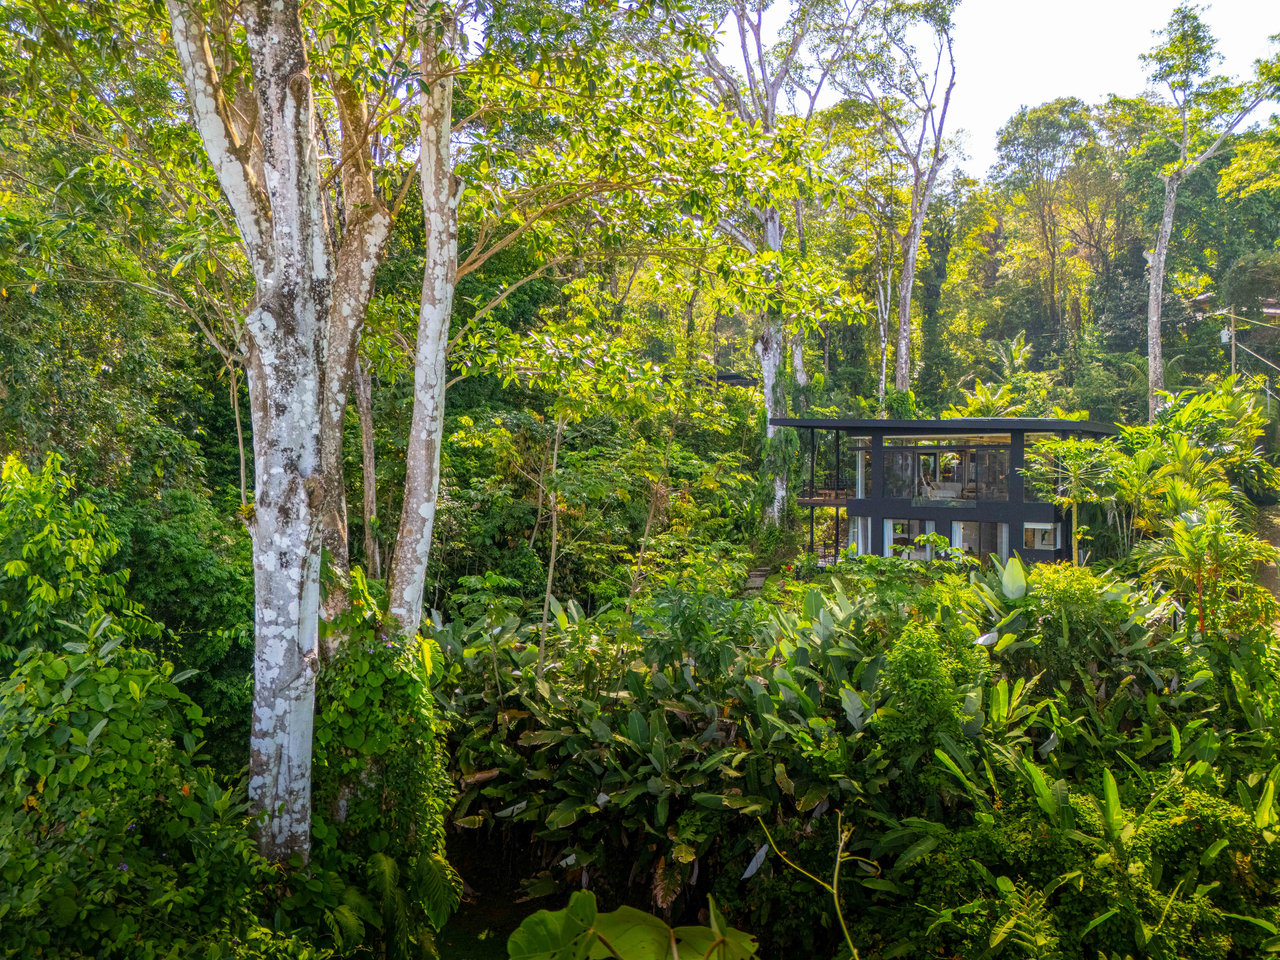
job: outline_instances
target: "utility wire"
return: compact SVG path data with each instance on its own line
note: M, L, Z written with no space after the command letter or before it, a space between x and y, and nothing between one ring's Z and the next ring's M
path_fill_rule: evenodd
M1280 367L1257 354L1244 345L1237 342L1237 348L1247 353L1254 357L1272 369L1280 373Z
M1273 329L1280 329L1280 325L1267 323L1250 319L1249 318L1237 316L1225 311L1221 311L1213 314L1203 314L1199 316L1205 319L1216 317L1226 318L1251 325Z
M1237 342L1237 347L1271 368L1280 372L1280 368L1265 359ZM1280 405L1280 396L1277 396L1270 388L1269 378L1264 378L1262 385L1262 390L1270 398L1276 400Z

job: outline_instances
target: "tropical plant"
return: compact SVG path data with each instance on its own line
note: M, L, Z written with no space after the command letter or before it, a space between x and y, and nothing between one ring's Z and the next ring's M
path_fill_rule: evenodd
M1026 456L1024 470L1028 483L1046 500L1071 512L1071 561L1079 566L1081 561L1080 544L1084 533L1080 523L1080 509L1083 504L1100 501L1102 489L1111 472L1112 464L1110 445L1105 442L1064 438L1041 441Z
M76 637L57 651L28 646L0 687L0 874L0 946L7 955L134 957L203 952L255 929L273 873L256 852L244 789L221 784L200 754L203 715L175 685L184 678L150 654L125 647L102 618L63 634Z
M755 939L727 925L712 899L708 905L709 926L681 926L673 929L654 916L626 906L608 913L598 913L594 893L580 891L571 894L568 905L560 911L540 910L525 919L508 940L508 955L515 960L579 960L584 957L618 960L678 960L682 956L698 956L713 960L753 960L757 955Z
M1212 628L1227 625L1217 623L1217 617L1227 614L1226 605L1232 601L1243 607L1246 617L1257 617L1256 623L1264 626L1274 621L1277 613L1274 597L1255 581L1259 565L1280 560L1280 551L1242 530L1229 507L1211 503L1198 510L1189 510L1173 520L1166 535L1142 544L1137 555L1144 564L1147 580L1167 584L1181 598L1195 608L1200 635L1207 638ZM1224 618L1238 625L1242 621L1238 615Z
M51 453L39 473L33 473L16 455L8 456L0 470L0 607L0 664L9 663L29 643L53 650L75 636L80 624L101 621L110 635L155 640L161 631L126 594L128 570L111 570L109 563L120 547L104 515L88 498L75 495L73 480L61 471L61 458Z

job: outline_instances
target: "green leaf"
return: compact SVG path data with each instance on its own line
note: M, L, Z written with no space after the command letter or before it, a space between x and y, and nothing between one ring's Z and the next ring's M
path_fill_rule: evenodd
M593 938L592 927L598 915L594 893L576 890L571 896L568 907L560 911L539 910L525 919L508 939L508 960L542 960L584 957Z
M1023 598L1027 591L1027 582L1026 571L1018 556L1010 557L1004 568L1001 578L1001 587L1004 594L1007 598L1014 600Z
M649 727L647 721L642 713L633 709L628 715L627 726L629 739L642 748L649 747L650 736Z
M108 718L103 717L92 729L86 738L84 746L85 751L88 752L91 747L108 723Z
M774 765L774 778L776 783L783 793L789 796L794 796L795 790L794 784L787 775L785 767L781 762Z
M1269 778L1265 784L1260 798L1254 812L1254 822L1257 827L1262 828L1271 824L1273 820L1273 807L1275 796L1275 782Z
M1080 935L1081 939L1094 929L1112 917L1118 914L1119 910L1114 908L1094 918L1084 929Z
M861 697L856 690L845 687L840 690L840 698L847 719L856 732L864 727L866 709Z
M671 929L658 918L631 907L624 906L610 913L597 915L594 925L594 933L605 942L617 957L640 960L662 960L668 955L671 936Z
M64 895L56 898L49 904L49 917L55 926L67 926L78 917L78 909L75 899Z
M1199 861L1201 866L1208 866L1228 845L1230 841L1226 838L1222 838L1214 843L1202 853Z
M354 750L358 750L364 745L365 739L364 729L361 727L352 727L344 732L342 739L345 746L349 749Z
M1270 922L1260 918L1226 912L1220 912L1221 916L1239 920L1253 924L1259 927L1268 933L1275 935L1280 934L1280 929Z
M864 886L868 888L885 892L897 894L901 892L901 887L897 884L885 878L870 877L868 878L861 878L859 882Z
M1109 838L1114 838L1118 833L1122 810L1118 796L1118 790L1117 783L1109 768L1103 768L1103 802L1098 806L1103 817L1105 829Z
M460 903L462 889L461 879L451 865L439 853L433 852L430 856L422 857L419 862L418 869L423 906L433 927L439 931Z
M898 859L892 868L895 873L900 871L914 861L926 855L938 845L938 839L933 836L925 836L910 846Z

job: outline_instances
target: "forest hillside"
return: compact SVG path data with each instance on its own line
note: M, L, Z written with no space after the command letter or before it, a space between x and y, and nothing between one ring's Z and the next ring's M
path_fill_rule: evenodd
M1280 32L1264 58L1228 75L1205 9L1185 4L1151 19L1143 90L1022 105L997 132L991 169L969 176L952 95L965 76L953 0L846 0L710 4L324 0L0 0L0 956L27 958L618 958L1257 958L1280 950L1280 649L1276 648L1280 399ZM1258 33L1280 31L1280 17L1259 6Z

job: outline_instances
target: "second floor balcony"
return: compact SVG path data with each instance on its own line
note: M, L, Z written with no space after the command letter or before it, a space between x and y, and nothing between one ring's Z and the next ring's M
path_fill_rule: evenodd
M798 501L811 506L858 501L887 501L919 507L956 508L1030 500L1020 473L1025 451L1039 439L1074 433L1110 432L1102 425L1073 421L1041 420L1029 418L982 419L925 421L837 421L803 420L777 421L800 430L802 467Z

